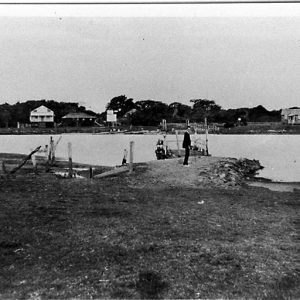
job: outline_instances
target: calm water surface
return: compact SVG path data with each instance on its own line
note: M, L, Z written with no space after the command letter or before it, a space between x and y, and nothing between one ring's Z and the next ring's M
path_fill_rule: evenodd
M219 156L241 158L258 159L265 168L259 175L277 181L285 181L300 182L300 135L209 135L209 152L214 156ZM135 142L135 154L134 161L139 162L147 161L156 159L154 151L157 140L161 135L124 135L120 134L110 135L74 134L64 134L61 141L58 146L56 154L57 157L67 157L67 146L68 142L72 142L73 152L73 161L84 163L107 165L116 165L121 164L124 148L129 149L129 143L131 140ZM43 146L49 143L50 135L2 135L0 138L0 152L15 153L26 153L38 146ZM176 148L176 139L175 135L169 135L166 140L170 140L169 144L172 148ZM58 139L59 135L53 135L55 141ZM204 139L204 135L198 135L197 138ZM181 145L183 136L179 136Z

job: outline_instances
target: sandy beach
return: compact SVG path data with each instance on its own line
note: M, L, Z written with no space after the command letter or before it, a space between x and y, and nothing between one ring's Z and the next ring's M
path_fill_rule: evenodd
M300 298L300 278L298 261L299 239L299 189L292 192L277 192L261 187L248 186L246 182L251 174L249 165L234 159L215 157L190 157L190 167L182 167L182 158L137 164L132 174L125 173L98 179L88 179L88 171L78 171L82 179L71 179L58 177L53 173L66 167L62 164L52 168L52 172L45 173L43 164L38 167L38 174L34 174L32 167L29 163L12 177L6 179L3 173L0 183L0 262L1 266L0 281L0 298L21 299L90 299L94 298L171 299L177 298L210 299L223 298L293 299ZM0 158L5 161L8 170L25 156L1 154ZM94 173L99 174L110 169L94 166Z

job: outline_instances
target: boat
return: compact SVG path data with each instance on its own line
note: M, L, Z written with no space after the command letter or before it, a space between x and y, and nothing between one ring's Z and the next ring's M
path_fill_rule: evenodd
M160 139L158 139L155 150L155 152L157 160L168 159L184 156L185 154L185 150L178 147L178 149L171 149L167 144L166 140ZM195 140L191 148L190 155L191 156L210 156L212 155L208 154L205 148L202 143L199 142L199 140Z

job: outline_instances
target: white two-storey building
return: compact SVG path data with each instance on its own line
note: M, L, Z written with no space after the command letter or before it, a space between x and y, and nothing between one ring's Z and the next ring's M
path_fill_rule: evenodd
M45 126L50 126L54 124L54 112L48 108L42 105L42 106L39 107L31 111L30 116L30 121L32 124L36 124L42 127Z

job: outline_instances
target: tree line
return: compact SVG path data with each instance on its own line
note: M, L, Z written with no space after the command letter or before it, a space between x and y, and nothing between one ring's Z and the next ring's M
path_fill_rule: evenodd
M0 105L0 127L16 127L18 122L24 124L29 122L30 112L40 106L43 105L52 110L55 115L54 119L56 123L61 123L62 117L71 112L84 112L97 117L98 114L90 110L87 110L84 106L80 106L78 103L72 102L60 102L52 100L42 100L30 100L20 103L19 101L15 104L11 105L7 103Z
M133 98L128 98L124 95L121 95L110 100L106 107L107 110L114 110L117 114L118 120L124 123L128 123L134 125L159 125L162 119L164 119L169 123L180 123L188 121L193 122L204 122L205 116L210 123L223 123L229 126L238 122L242 125L246 125L249 122L279 122L281 119L281 111L277 110L269 111L261 105L251 108L224 109L213 100L203 99L190 99L191 106L178 102L174 102L169 105L160 101L150 100L143 100L134 102Z
M11 104L5 103L0 105L0 127L16 127L18 123L29 123L30 112L41 105L43 105L54 111L56 123L60 123L63 116L71 112L84 112L98 117L98 122L106 122L106 110L114 110L117 114L118 122L129 125L156 126L164 119L169 123L183 123L187 121L203 123L206 116L209 123L223 123L231 126L239 121L241 125L245 125L249 122L278 122L281 118L280 110L269 111L261 105L251 108L224 109L213 100L203 99L190 99L191 106L177 102L167 104L161 101L151 100L145 100L135 101L131 98L127 98L124 94L111 99L107 104L105 112L99 113L89 110L75 102L60 102L52 100L30 100L21 103Z

